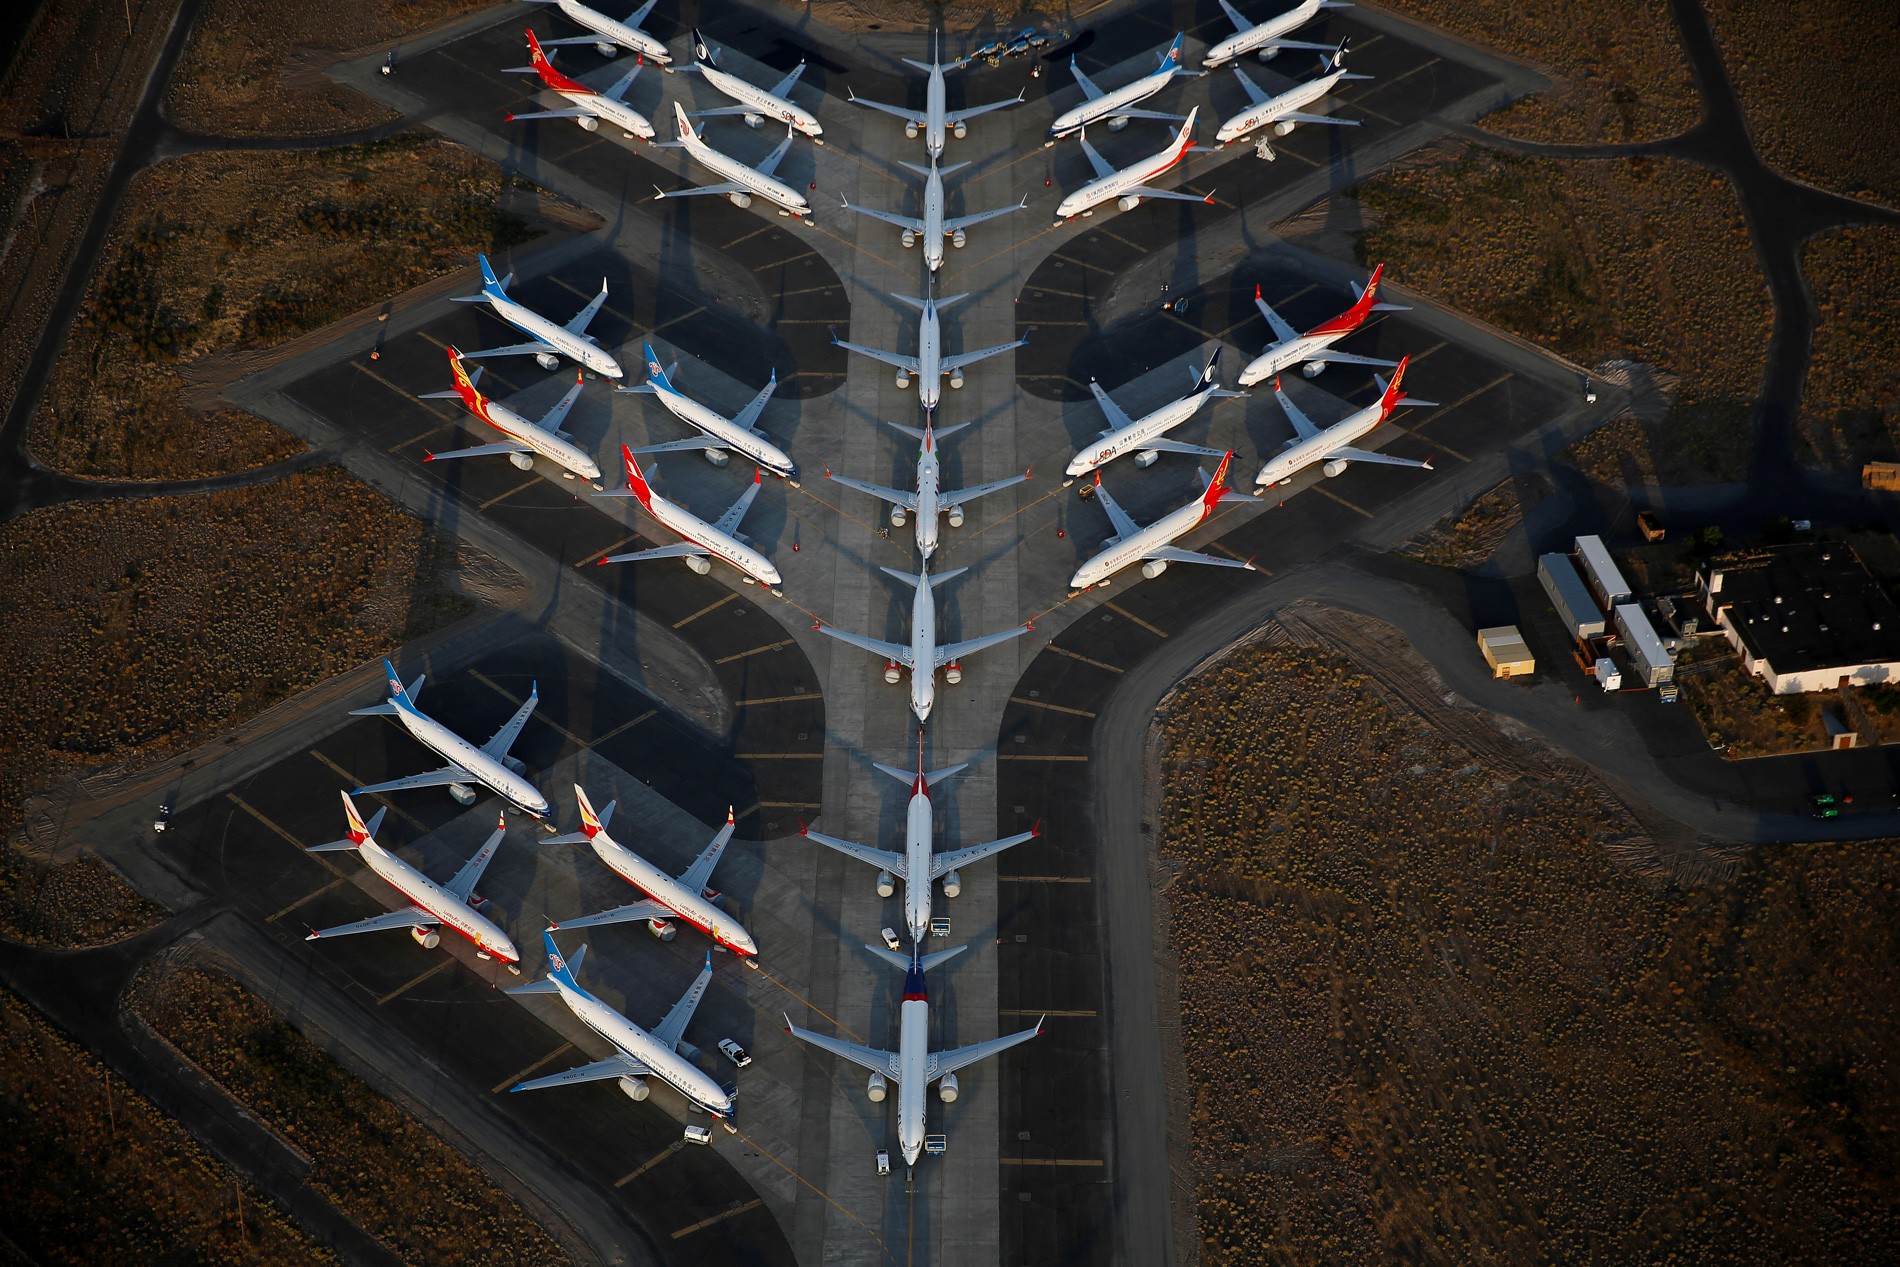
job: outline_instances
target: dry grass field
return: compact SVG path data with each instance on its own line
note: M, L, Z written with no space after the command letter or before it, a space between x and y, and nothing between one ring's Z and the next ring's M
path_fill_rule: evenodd
M1448 31L1472 43L1537 66L1552 76L1553 89L1484 120L1484 126L1521 138L1554 143L1593 143L1649 140L1675 135L1697 123L1701 106L1666 6L1647 0L1601 0L1588 4L1525 4L1510 0L1382 0L1382 7Z
M1522 500L1527 493L1534 501L1551 490L1548 480L1540 473L1532 473L1521 479L1509 479L1490 490L1460 513L1451 516L1400 548L1400 553L1434 565L1459 570L1475 569L1487 562L1510 533L1522 524L1525 507Z
M1855 469L1868 460L1893 460L1900 455L1900 358L1896 358L1895 312L1900 306L1900 228L1858 227L1821 236L1808 246L1803 265L1819 316L1800 418L1801 434L1812 458L1831 467Z
M351 50L379 45L485 6L480 0L391 0L367 5L348 0L303 0L290 4L259 0L205 0L189 44L173 77L165 107L167 115L182 128L210 134L235 136L318 135L372 125L394 117L387 108L329 79L324 71Z
M1629 358L1679 377L1672 406L1657 426L1641 428L1642 460L1670 484L1738 478L1746 464L1751 403L1759 384L1771 323L1770 305L1736 200L1721 177L1682 162L1639 160L1563 162L1515 157L1472 147L1443 148L1357 188L1357 196L1372 218L1357 247L1361 262L1383 260L1405 285L1587 367Z
M1824 749L1830 744L1822 715L1825 708L1844 720L1840 699L1835 694L1774 696L1762 680L1746 672L1732 649L1724 643L1704 643L1680 661L1678 681L1683 697L1713 745L1720 745L1730 760Z
M499 208L505 180L494 166L458 146L416 134L371 145L301 153L213 153L173 159L141 174L127 198L115 233L94 279L84 317L67 342L34 425L33 449L49 466L82 475L139 479L187 478L249 468L295 452L300 442L266 422L216 403L233 354L276 345L470 261L477 250L499 250L527 238L527 223Z
M179 1126L10 992L0 991L0 1030L7 1056L0 1078L0 1122L7 1144L0 1152L0 1179L8 1196L0 1260L10 1264L194 1264L213 1265L333 1263L335 1257L303 1235L270 1200L246 1184Z
M222 971L188 961L152 965L130 988L133 1009L236 1099L314 1159L306 1180L349 1218L407 1262L545 1266L570 1261L559 1245L509 1196L451 1146L347 1070Z
M1178 963L1203 1261L1211 1265L1531 1262L1828 1263L1888 1261L1900 1252L1900 1068L1890 1055L1900 1034L1900 856L1888 843L1761 850L1721 883L1689 890L1611 862L1641 852L1642 828L1589 777L1507 744L1519 768L1503 771L1388 699L1344 659L1310 649L1247 648L1193 681L1164 715L1162 855L1180 874L1166 896Z
M97 946L119 941L152 927L164 917L164 909L141 896L113 870L90 856L55 865L30 856L9 844L0 844L0 938L25 944L63 949ZM11 821L18 813L11 806L4 817Z

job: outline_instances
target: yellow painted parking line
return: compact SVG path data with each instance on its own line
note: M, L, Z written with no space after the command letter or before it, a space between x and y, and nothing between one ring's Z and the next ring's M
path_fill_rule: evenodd
M485 510L512 496L517 493L542 482L540 476L531 476L521 484L511 488L504 492L478 504L478 509Z
M997 877L998 882L1085 884L1092 883L1092 877L1086 876L1007 875L1000 873Z
M682 314L669 319L653 327L651 333L656 335L668 327L691 319L707 310L704 305L699 305Z
M454 419L454 414L422 400L391 382L380 374L359 362L351 360L352 366L406 401L413 402L419 407L446 422Z
M773 808L803 810L815 812L822 808L821 803L809 802L760 801L754 808ZM740 814L735 818L743 818L745 814Z
M1120 606L1110 599L1103 603L1104 608L1111 610L1161 638L1166 638L1170 635L1165 631Z
M390 801L384 793L371 793L370 796L407 824L418 830L427 830L419 820ZM354 787L362 781L318 750L308 750L308 754Z
M617 552L638 539L638 533L628 535L608 546L576 562L575 567L581 567L596 562L600 559Z
M339 874L336 878L320 887L309 892L267 917L266 923L274 922L306 902L329 892L346 882L347 877Z
M1047 649L1062 655L1097 668L1119 674L1124 673L1123 669L1113 665L1087 657L1050 642Z
M1002 761L1048 762L1087 762L1089 757L1082 755L1002 754L998 754L997 760Z
M672 1233L672 1239L678 1240L709 1227L738 1216L763 1206L763 1199L755 1198L750 1201L736 1206L726 1211L679 1230Z
M1061 713L1093 719L1097 716L1096 712L1051 703L1035 699L1012 695L1008 698L1010 702Z
M1310 491L1318 493L1368 519L1375 517L1372 513L1329 490L1322 484L1312 484Z
M1116 270L1075 259L1058 252L1051 252L1051 258L1059 259L1066 263L1112 276L1116 276Z
M1460 408L1477 397L1488 392L1513 378L1513 374L1508 373L1466 394L1450 404L1444 405L1428 417L1433 418Z
M759 966L756 958L749 962L760 977L802 1004L811 1012L822 1018L833 1027L853 1040L860 1043L864 1040L854 1031L818 1007L809 1000Z
M746 760L814 760L821 759L825 755L821 752L785 753L769 753L743 752L735 754L735 759Z
M743 707L757 705L764 705L817 700L822 698L820 693L809 693L791 694L773 697L759 697L743 699L734 701L734 707Z
M311 857L341 880L346 878L346 873L324 855L310 855L305 844L233 792L227 792L226 796L229 801L305 855ZM286 911L293 908L287 906ZM272 916L273 921L278 916Z
M407 982L377 1000L378 1006L384 1005L443 970L456 961L452 954L444 954L440 961Z
M629 1173L616 1180L613 1186L617 1189L622 1187L683 1148L683 1140L674 1140L665 1148Z
M774 226L768 223L761 223L757 227L745 232L723 245L722 250L728 250L741 243L745 242L766 232Z
M742 1132L734 1131L736 1135L763 1157L774 1163L835 1209L860 1226L889 1258L885 1241L871 1226L808 1179L798 1171Z
M471 675L518 708L525 702L523 698L516 696L478 670L474 670ZM575 734L548 718L537 709L536 714L541 722L555 731L577 747L584 749L590 746Z
M1086 1167L1093 1168L1105 1166L1105 1162L1101 1159L1018 1158L1004 1157L1000 1159L1002 1164L1031 1167Z
M739 597L736 592L729 592L713 602L676 622L672 626L673 630L678 630Z
M416 335L437 348L445 351L448 345L444 342L436 338L425 329L417 329Z
M1062 290L1049 287L1039 287L1031 299L1046 295L1055 295L1079 299L1087 301L1092 297L1077 292ZM1040 322L1036 324L1044 324Z
M1083 1019L1096 1018L1099 1013L1095 1010L1075 1010L1020 1008L999 1009L998 1014L1002 1016L1032 1017L1077 1018Z
M452 421L446 421L442 424L432 427L410 438L396 443L388 448L387 452L394 453L418 444L439 433L452 429L456 424Z
M573 1047L572 1042L563 1042L562 1044L516 1073L497 1083L491 1090L491 1094L498 1094L524 1079Z
M647 711L631 719L596 737L592 746L597 747L637 725L657 715L657 709L648 709Z
M779 641L755 647L751 649L716 659L712 662L716 665L722 665L763 653L774 652L795 644L795 639L785 639Z

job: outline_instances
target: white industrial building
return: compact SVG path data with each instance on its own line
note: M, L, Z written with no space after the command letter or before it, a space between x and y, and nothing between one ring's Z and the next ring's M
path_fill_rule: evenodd
M1697 578L1711 617L1741 657L1745 669L1764 680L1775 694L1829 691L1847 685L1863 686L1900 681L1900 610L1849 547L1834 541L1769 548L1710 564Z

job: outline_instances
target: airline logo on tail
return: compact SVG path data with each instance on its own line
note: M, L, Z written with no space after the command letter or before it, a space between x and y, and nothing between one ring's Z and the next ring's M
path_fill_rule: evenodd
M369 839L369 832L348 793L341 793L345 809L347 825L346 836L353 842L360 845Z
M692 30L692 40L693 54L696 62L703 66L716 68L716 58L712 51L697 27Z
M1180 32L1162 59L1162 69L1181 66L1182 62L1185 34Z
M577 787L577 796L583 833L591 839L599 834L604 829L596 813L584 793L580 793Z
M627 475L629 488L644 507L651 511L651 489L638 464L629 446L623 444L623 460Z
M1376 294L1383 273L1383 262L1376 267L1359 299L1346 311L1309 331L1310 335L1340 334L1354 330L1369 317L1377 301ZM1256 300L1260 296L1257 287Z
M562 94L598 95L592 90L556 70L540 45L534 32L530 29L526 33L529 45L531 66L538 74L547 87Z
M453 388L469 410L486 421L492 421L487 411L487 401L478 388L466 367L457 348L450 346L447 351L453 378Z
M1379 419L1383 422L1398 404L1402 398L1401 383L1409 362L1409 355L1401 359L1392 379L1381 399Z
M1211 513L1227 490L1226 477L1234 455L1234 451L1230 450L1226 452L1203 495L1203 520Z

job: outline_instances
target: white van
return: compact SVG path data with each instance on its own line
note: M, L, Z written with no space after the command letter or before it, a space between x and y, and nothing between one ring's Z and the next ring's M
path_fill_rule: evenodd
M684 1142L691 1144L710 1145L712 1138L712 1134L709 1128L699 1125L689 1125L684 1128L683 1135Z

